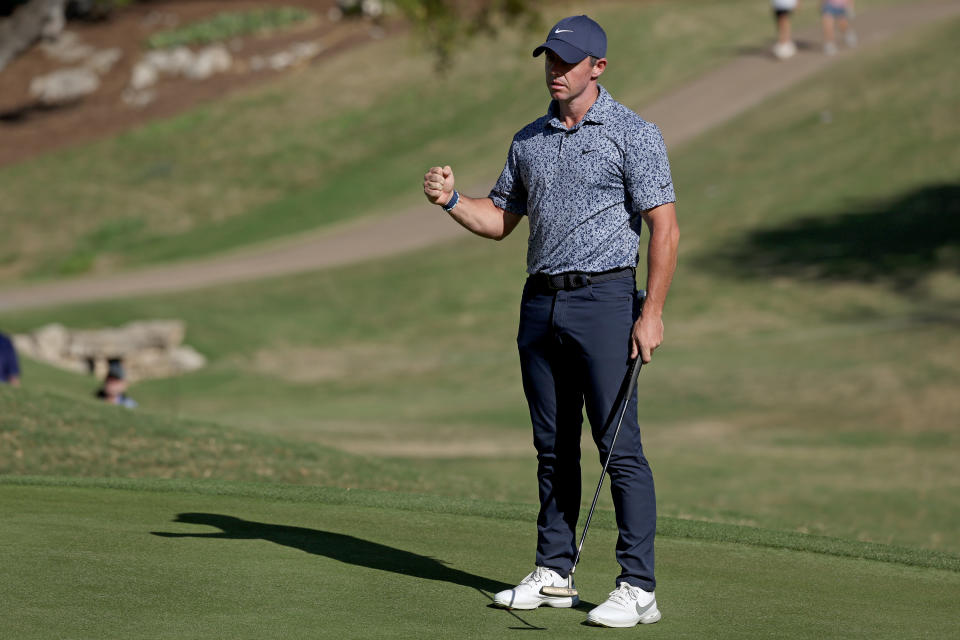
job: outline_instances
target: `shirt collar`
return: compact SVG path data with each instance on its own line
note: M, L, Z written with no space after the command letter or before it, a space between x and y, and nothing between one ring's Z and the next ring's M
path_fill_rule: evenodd
M608 115L610 108L615 102L610 94L603 86L598 84L599 95L594 103L589 109L581 121L570 130L576 129L585 123L602 124ZM557 100L552 100L549 106L547 115L550 117L546 124L552 127L563 130L567 129L557 113L556 107L557 105Z

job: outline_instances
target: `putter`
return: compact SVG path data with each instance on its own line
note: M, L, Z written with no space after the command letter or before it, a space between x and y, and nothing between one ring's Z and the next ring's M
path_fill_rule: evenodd
M541 594L549 596L562 597L572 597L578 595L578 591L574 586L574 573L576 569L590 523L596 506L606 473L630 398L636 386L638 376L643 363L639 355L632 361L627 373L629 381L624 394L623 404L611 444L601 474L598 484L580 539L573 565L568 576L568 583L566 587L546 586L541 588ZM642 306L645 296L645 291L639 291L638 295Z

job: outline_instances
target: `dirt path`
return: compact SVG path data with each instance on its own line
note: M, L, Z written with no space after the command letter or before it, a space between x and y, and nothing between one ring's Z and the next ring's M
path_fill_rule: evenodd
M466 231L424 205L387 218L363 219L323 231L202 260L185 262L114 275L87 277L0 290L0 311L5 311L193 289L330 267L393 255L466 236ZM762 51L747 54L685 86L641 110L643 117L659 124L670 147L676 147L822 69L835 60L820 54L818 30L799 32L798 41L812 43L788 62L777 62ZM859 14L856 23L863 50L875 46L903 31L960 14L960 0L937 2L880 9ZM854 54L842 51L837 58Z

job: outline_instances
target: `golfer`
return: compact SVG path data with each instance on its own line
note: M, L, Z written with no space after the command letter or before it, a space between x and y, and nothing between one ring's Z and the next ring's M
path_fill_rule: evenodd
M511 233L525 215L529 222L527 277L522 296L518 340L523 384L530 411L537 454L540 505L535 568L517 587L494 595L497 605L518 609L577 606L579 599L541 594L543 586L565 586L576 555L575 534L580 506L580 436L584 404L601 461L606 459L614 429L609 420L632 357L647 363L663 338L662 313L676 263L679 234L674 205L675 196L665 147L659 130L613 99L598 82L607 65L605 31L588 16L570 16L557 23L533 55L545 54L545 81L552 100L547 113L515 134L502 173L487 198L470 198L457 193L451 167L432 167L423 179L424 195L474 234L499 240ZM654 551L656 513L653 477L643 453L637 419L637 389L631 389L628 410L608 469L619 532L615 555L622 570L607 601L588 612L588 623L621 628L656 622L661 616L655 600ZM641 316L635 281L640 234L644 222L650 231L647 259L647 296Z

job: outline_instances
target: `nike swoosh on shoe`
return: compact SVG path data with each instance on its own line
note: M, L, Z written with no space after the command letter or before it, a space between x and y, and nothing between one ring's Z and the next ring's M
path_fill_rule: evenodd
M655 600L651 600L648 604L641 607L637 602L636 608L638 615L642 616L651 609L655 606L656 602Z

